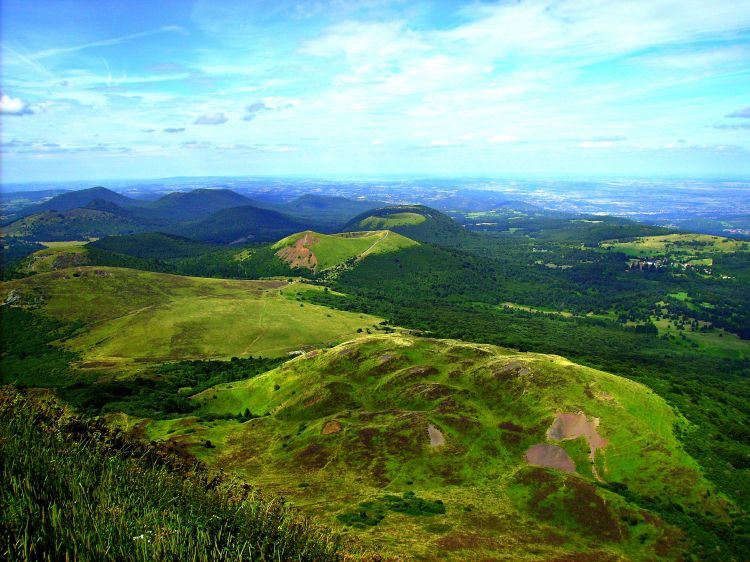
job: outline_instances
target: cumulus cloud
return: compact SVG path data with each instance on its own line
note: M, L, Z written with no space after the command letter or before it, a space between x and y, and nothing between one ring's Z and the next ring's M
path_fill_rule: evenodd
M7 115L14 115L16 116L31 115L35 113L28 103L18 98L13 98L7 95L3 95L0 99L0 113Z
M175 133L184 132L186 128L182 127L178 128L170 127L168 127L164 129L163 128L163 132L168 133Z
M750 106L744 108L728 114L724 117L731 118L746 118L750 119Z
M195 124L204 125L219 125L228 121L224 113L217 112L215 113L207 113L202 115L196 119Z

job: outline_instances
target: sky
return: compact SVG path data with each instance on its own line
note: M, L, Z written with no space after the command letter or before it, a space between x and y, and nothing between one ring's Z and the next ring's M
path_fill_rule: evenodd
M2 182L221 175L322 176L617 177L750 178L750 0L528 0L489 2L338 0L193 0L0 0L1 31L0 118Z

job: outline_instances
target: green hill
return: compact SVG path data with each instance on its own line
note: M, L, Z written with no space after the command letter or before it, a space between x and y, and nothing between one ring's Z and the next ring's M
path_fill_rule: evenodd
M335 197L312 194L306 194L277 208L280 211L318 226L335 229L339 228L356 216L376 208L382 207L383 203L364 200L355 200L342 197Z
M488 345L394 335L363 337L322 352L316 350L255 378L214 387L193 397L202 405L194 418L153 422L148 429L149 439L167 438L213 464L238 473L254 484L281 494L330 523L358 528L358 537L392 555L461 560L504 557L516 560L559 560L683 559L696 532L695 520L715 529L728 522L731 507L704 478L696 462L682 450L676 435L689 429L687 422L654 393L638 383L569 362L561 357L517 352ZM202 422L200 417L237 414L244 411L261 417L245 422ZM208 438L216 448L208 450L200 446Z
M332 235L321 234L310 231L295 234L281 240L272 246L278 257L288 264L292 268L298 268L319 271L343 264L348 261L362 259L368 255L392 252L405 248L418 245L418 243L403 236L387 230L375 231L355 232Z
M90 243L90 247L137 258L150 259L174 259L191 257L201 255L214 250L213 246L175 235L157 232L150 232L125 236L110 236Z
M174 223L185 221L193 221L205 218L220 210L247 205L253 202L246 197L228 189L196 189L191 191L170 193L157 200L145 205L145 209L165 220Z
M93 201L98 199L112 203L121 207L138 205L142 202L127 197L101 186L86 189L67 192L56 196L42 203L25 207L22 211L11 218L15 219L48 211L56 211L61 212L84 207Z
M269 209L263 209L250 205L228 208L217 212L204 220L174 229L174 232L196 240L221 244L239 244L253 242L268 242L277 240L294 232L304 230L308 226L299 220Z
M143 231L149 227L128 213L115 214L111 212L97 209L85 208L75 208L67 211L46 211L26 216L13 222L4 228L4 235L40 241L56 241L79 240L116 234L128 234Z
M130 369L151 363L183 359L224 359L254 355L277 356L342 340L379 322L377 317L340 311L295 300L298 291L323 289L284 280L240 281L186 277L119 268L88 266L54 271L3 283L0 287L0 301L30 308L45 316L78 329L64 341L64 346L80 353L84 367Z
M421 205L400 205L385 207L363 213L346 224L342 230L346 232L388 229L421 242L436 243L448 240L455 244L456 238L466 234L461 226L446 215L434 209Z

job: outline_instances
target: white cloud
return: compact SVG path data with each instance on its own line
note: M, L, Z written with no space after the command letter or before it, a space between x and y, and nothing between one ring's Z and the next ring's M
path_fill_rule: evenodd
M15 116L30 115L35 113L29 104L18 98L13 98L7 95L2 95L0 99L0 113L8 115L17 115Z

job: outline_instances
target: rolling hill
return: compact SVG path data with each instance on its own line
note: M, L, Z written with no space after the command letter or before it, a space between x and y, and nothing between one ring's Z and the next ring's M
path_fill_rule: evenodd
M579 365L556 356L515 352L494 346L393 334L363 337L324 351L312 351L260 376L211 388L193 397L201 406L196 417L152 422L147 431L150 439L169 439L216 466L239 473L254 484L288 497L333 525L356 527L360 540L391 555L463 560L503 556L517 560L571 560L678 559L684 557L692 530L689 518L671 518L678 511L721 526L732 506L704 479L698 464L682 450L676 435L689 427L686 421L644 385ZM244 411L261 417L247 421L204 422L202 418ZM202 447L207 438L216 448Z
M303 220L319 228L335 230L340 228L354 217L376 208L382 207L384 203L364 200L355 200L342 197L334 197L315 194L306 194L292 201L277 207L278 211Z
M93 201L97 199L113 203L121 207L132 206L136 206L140 204L139 200L132 199L117 193L104 187L99 186L86 189L66 192L56 196L44 202L37 204L28 206L9 218L13 220L23 217L40 213L47 211L56 211L61 212L79 208L85 207Z
M407 247L418 246L417 242L388 230L376 231L355 232L332 235L322 234L310 231L295 234L285 238L276 243L271 247L277 251L275 255L281 259L293 269L306 269L317 272L352 261L357 261L373 254L394 252Z
M170 193L144 206L150 212L149 214L162 220L174 223L199 220L207 217L220 210L252 204L252 200L229 189L196 189L191 191Z
M130 213L119 207L115 207L98 199L94 204L95 208L75 208L63 211L45 211L23 217L6 226L3 230L6 236L15 237L38 241L55 241L82 240L116 234L129 234L146 230L151 226L135 217ZM100 210L106 205L107 210ZM117 213L110 212L116 208Z
M277 240L292 233L306 229L307 225L299 220L272 210L259 208L251 205L229 208L217 212L204 220L189 224L173 229L174 233L183 235L195 240L220 244L238 244L254 242L268 242Z
M349 313L297 301L297 292L323 289L283 280L251 281L234 281L177 276L114 267L77 267L50 272L4 283L0 287L0 300L31 308L44 316L68 326L77 326L76 332L64 341L64 346L81 354L84 367L128 369L151 363L183 359L225 359L252 355L283 356L290 352L340 341L380 322L379 318L364 314Z
M444 214L434 209L421 205L401 205L380 208L360 214L347 223L342 230L346 232L373 230L390 230L421 242L436 243L448 239L455 242L456 237L464 235L465 231L460 225Z

